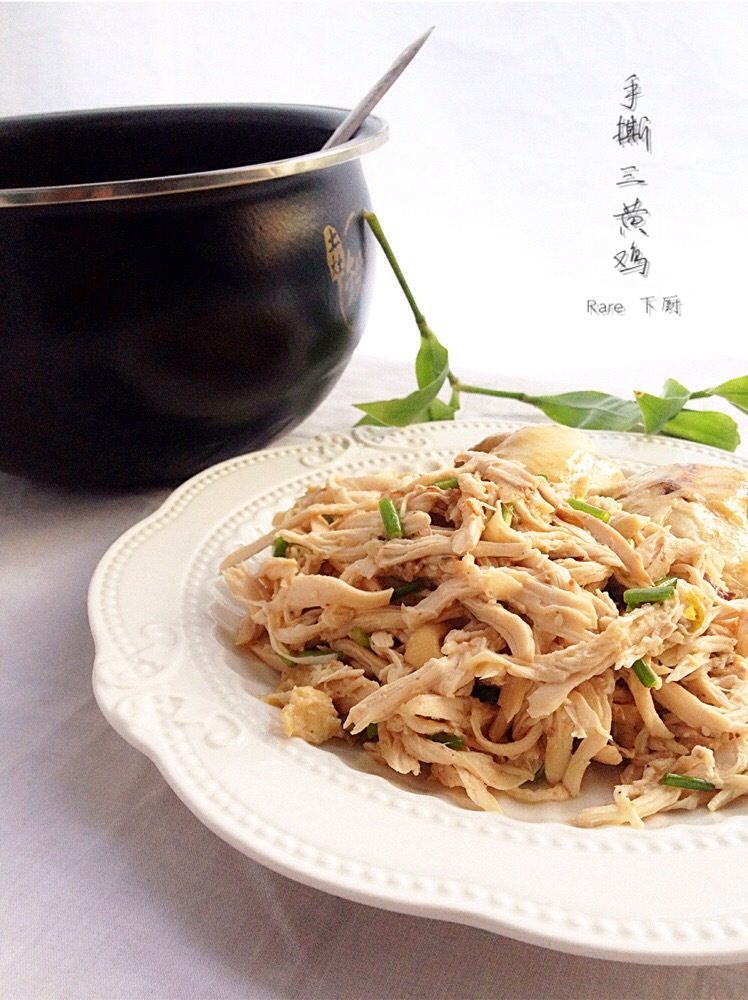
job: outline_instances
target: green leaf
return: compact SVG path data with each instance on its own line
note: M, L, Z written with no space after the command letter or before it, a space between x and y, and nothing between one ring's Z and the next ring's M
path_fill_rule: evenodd
M438 378L440 374L448 365L448 352L432 333L421 337L421 344L416 357L415 366L418 388L423 388Z
M354 405L382 425L403 427L415 422L428 421L430 417L428 410L429 404L434 400L442 385L446 376L446 371L442 378L404 397L359 404Z
M361 423L369 423L371 418L380 425L405 426L414 422L438 419L450 419L454 414L454 409L438 402L437 397L447 377L449 366L448 353L430 329L414 298L391 247L375 214L364 212L364 218L381 247L410 306L420 334L420 345L415 364L418 389L404 397L355 405L368 416Z
M748 414L748 376L743 376L732 379L706 391L710 395L721 397L743 412Z
M475 387L461 383L449 370L448 352L432 332L419 308L376 216L365 212L364 218L381 247L408 302L421 337L415 365L418 389L405 397L357 404L365 415L357 425L404 426L414 422L452 419L459 408L461 391L518 400L535 406L552 420L568 426L591 429L661 433L707 444L728 450L735 450L740 440L736 423L733 419L719 412L685 410L684 405L688 399L718 396L748 414L748 376L732 379L713 388L689 394L684 386L671 378L666 382L661 396L639 393L636 402L596 391L582 391L542 396L530 396L521 392ZM438 396L448 376L453 387L449 403L441 401Z
M359 419L354 426L370 425L383 427L388 425L370 415L366 415Z
M569 426L591 429L624 430L641 429L641 416L637 403L597 391L578 391L547 396L526 396L525 401L539 408L545 415L559 423Z
M663 387L662 395L658 397L648 393L636 392L636 400L642 415L646 432L650 434L656 434L660 432L666 423L676 417L681 411L690 398L690 392L680 383L673 379L668 379Z
M442 370L449 367L449 361L448 352L431 331L427 331L421 338L421 345L417 354L415 364L416 377L419 388L423 388L438 378ZM457 407L443 402L437 398L428 406L428 416L424 418L432 421L453 420Z
M730 451L734 451L741 442L736 422L729 416L720 412L682 409L676 417L665 424L662 431L665 435L686 439Z
M420 334L420 344L415 363L415 368L418 390L402 398L355 404L367 415L357 425L370 424L402 426L421 421L451 420L459 407L459 395L453 392L449 404L437 398L450 370L448 352L429 327L417 304L376 215L372 213L364 213L364 218L381 247L410 306Z
M456 407L450 403L446 403L439 399L435 399L429 406L429 419L433 421L454 420L456 410L460 407Z
M441 360L441 365L430 382L404 397L355 405L359 409L382 424L394 426L406 426L411 423L433 419L429 411L430 406L435 400L447 377L448 369L448 353L434 338L436 344L441 350L430 353L428 360L424 360L421 367L424 372L430 366ZM445 419L444 415L435 419ZM442 404L445 408L448 404ZM423 349L423 344L419 354Z

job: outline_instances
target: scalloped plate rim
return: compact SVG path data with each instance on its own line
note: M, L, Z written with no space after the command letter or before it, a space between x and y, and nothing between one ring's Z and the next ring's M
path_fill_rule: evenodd
M390 911L463 924L502 935L530 944L584 957L649 964L704 966L712 964L731 964L748 960L748 936L744 947L736 947L728 941L683 945L681 950L648 945L640 940L631 946L593 943L585 932L565 932L559 927L537 930L520 925L516 918L482 912L447 900L441 905L424 895L420 900L412 889L385 891L372 885L357 888L344 883L340 876L330 875L298 861L285 859L281 849L256 843L232 830L230 820L209 811L185 779L178 762L172 761L163 746L149 742L106 706L97 683L97 671L108 628L101 619L98 604L99 592L109 564L144 527L154 524L191 492L195 486L234 465L240 471L251 457L254 461L282 456L291 457L332 436L349 439L352 444L365 448L372 446L343 431L331 431L298 443L266 448L229 458L196 473L173 490L154 511L131 526L108 546L98 563L89 584L87 602L89 621L95 644L93 691L98 707L114 730L155 765L159 772L184 805L206 827L237 850L281 875L332 895ZM514 427L547 422L511 416L495 418L471 418L463 421L413 424L402 428L376 428L382 445L390 435L421 431L427 434L439 430ZM723 465L727 459L748 470L748 460L709 446L682 440L617 431L583 430L593 438L612 438L650 445L667 444L677 450L714 456ZM548 825L563 825L551 820Z

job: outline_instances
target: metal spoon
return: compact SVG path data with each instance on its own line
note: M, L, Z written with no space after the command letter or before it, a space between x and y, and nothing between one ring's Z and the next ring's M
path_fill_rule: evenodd
M367 93L359 103L346 117L336 129L322 147L323 150L344 143L353 137L370 113L403 72L424 44L434 30L434 25L404 50L386 72Z

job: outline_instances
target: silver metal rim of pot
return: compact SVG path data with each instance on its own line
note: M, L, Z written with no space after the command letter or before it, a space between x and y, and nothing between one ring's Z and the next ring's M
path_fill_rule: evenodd
M81 184L0 189L0 208L10 208L144 198L235 187L317 171L357 159L377 149L387 141L389 134L387 122L370 114L358 135L341 145L299 156L257 164L216 170L163 176Z

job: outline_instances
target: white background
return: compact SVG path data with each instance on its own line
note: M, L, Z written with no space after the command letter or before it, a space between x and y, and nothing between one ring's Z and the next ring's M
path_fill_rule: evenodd
M0 53L3 69L0 114L145 103L200 101L284 101L352 106L406 44L433 23L436 32L380 108L392 129L392 140L364 164L375 205L431 325L451 349L455 370L488 369L495 384L520 378L568 388L656 389L666 375L711 384L748 371L744 341L745 223L748 212L748 9L744 4L700 3L489 3L5 4L0 7ZM649 278L614 273L613 255L625 245L612 214L622 210L619 167L635 162L649 185L639 190L650 213L647 237L638 241L652 261ZM399 293L383 265L361 354L403 359L415 350L415 335ZM619 149L613 141L624 79L637 72L644 92L637 110L652 120L653 152ZM640 297L680 295L684 315L644 315ZM586 299L623 301L627 316L587 316Z

